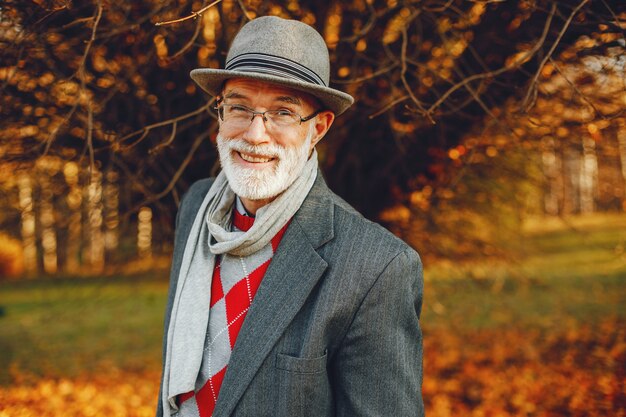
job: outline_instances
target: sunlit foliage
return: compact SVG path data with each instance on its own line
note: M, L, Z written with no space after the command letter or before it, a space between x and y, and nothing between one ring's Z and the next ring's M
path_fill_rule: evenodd
M615 71L610 61L623 54L626 7L621 2L589 1L444 1L354 0L334 3L309 0L243 1L223 0L207 10L207 1L132 2L91 0L86 2L44 1L7 1L0 10L1 84L0 158L9 171L31 170L34 161L44 156L75 163L86 173L80 185L89 184L91 174L113 172L120 177L119 206L121 224L136 217L140 208L150 206L164 233L171 233L174 207L193 180L216 173L216 152L211 143L216 130L210 101L187 76L197 66L222 67L231 38L248 19L270 14L299 19L320 29L330 49L333 69L331 83L355 96L357 104L338 120L320 149L324 170L332 187L369 217L381 219L404 234L425 233L442 222L432 218L440 202L461 201L467 209L463 221L476 224L468 229L449 221L443 230L458 230L479 249L500 245L470 233L490 220L474 207L494 207L504 203L504 223L511 223L512 204L531 183L545 190L535 177L493 195L464 182L472 174L465 169L483 164L475 178L493 178L504 183L532 171L538 160L523 163L519 155L543 152L538 145L548 143L546 136L533 133L536 122L554 132L560 147L568 141L582 143L568 115L584 113L586 128L597 132L622 131L623 87L612 96L596 94ZM432 254L447 255L466 252L443 248L433 240ZM17 187L8 179L3 186L10 200L16 200ZM53 200L67 191L72 185L57 185ZM16 238L20 232L15 226L4 226ZM58 207L61 218L70 218L66 208ZM510 164L503 156L513 157L512 170L501 170ZM65 269L65 259L59 256L56 266ZM585 77L574 75L582 67L587 68ZM7 215L4 224L17 217L19 213ZM52 234L48 233L48 248L53 248ZM93 247L94 260L103 251ZM46 265L54 270L51 254ZM83 196L82 205L89 205L89 197ZM156 24L181 19L173 25ZM7 200L11 211L19 207Z
M470 335L438 330L430 331L425 343L425 376L423 391L427 415L434 417L465 416L487 416L582 417L591 415L621 417L625 416L626 398L623 365L626 360L626 340L622 323L606 319L600 326L560 331L549 335L518 330L479 331ZM159 372L109 372L100 375L75 379L39 379L29 384L0 388L0 416L47 417L57 416L80 417L105 415L115 417L141 417L154 415L159 379Z

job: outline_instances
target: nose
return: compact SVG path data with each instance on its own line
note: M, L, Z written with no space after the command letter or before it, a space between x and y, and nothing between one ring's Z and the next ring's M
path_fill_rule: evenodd
M259 144L269 142L269 137L265 123L262 114L255 114L250 124L244 133L243 138L247 141L252 144Z

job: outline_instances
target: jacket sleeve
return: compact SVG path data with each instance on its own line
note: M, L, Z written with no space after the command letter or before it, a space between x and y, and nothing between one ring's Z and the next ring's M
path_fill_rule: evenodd
M416 252L408 248L390 261L368 292L358 310L333 361L332 382L335 388L337 416L404 416L424 416L424 409L421 391L423 374L422 367L422 335L419 321L423 294L423 282L421 262Z

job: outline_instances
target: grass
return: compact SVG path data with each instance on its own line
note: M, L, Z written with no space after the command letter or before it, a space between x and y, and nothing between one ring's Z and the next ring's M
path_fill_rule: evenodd
M626 319L626 216L615 214L601 214L592 216L576 217L567 219L541 218L528 220L520 239L524 252L515 259L506 261L490 260L460 265L447 261L426 267L426 301L423 320L426 326L445 327L456 327L460 330L499 326L512 326L545 330L589 324L596 324L606 318L612 317L622 321Z
M470 332L476 329L499 327L513 327L526 329L551 330L558 328L576 327L582 324L596 324L607 318L626 320L626 313L623 307L626 301L623 276L597 276L584 279L559 277L546 280L541 279L521 280L517 277L503 273L499 279L469 280L449 280L431 281L426 284L426 300L422 320L426 328L453 328L457 331Z
M94 372L111 367L131 370L158 369L160 361L160 347L162 331L162 320L167 289L167 281L161 275L160 279L149 279L138 277L113 278L109 277L70 279L53 279L4 283L0 288L0 305L4 311L0 321L0 383L8 383L18 375L74 376L87 372Z
M504 262L484 261L461 265L449 261L426 266L425 302L422 319L425 332L442 330L465 334L481 329L515 328L542 331L566 330L570 328L600 323L608 317L626 323L626 253L626 216L604 215L590 218L573 218L566 223L534 220L529 222L522 237L525 253L516 260ZM24 378L29 379L44 375L50 377L69 377L97 372L111 368L127 370L156 370L160 369L162 320L167 290L166 273L159 273L151 277L139 276L26 280L0 283L0 383L5 384Z

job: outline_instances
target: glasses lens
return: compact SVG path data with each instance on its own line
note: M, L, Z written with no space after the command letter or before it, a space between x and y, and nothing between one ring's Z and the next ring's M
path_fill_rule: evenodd
M220 108L222 115L222 119L224 122L234 126L245 125L249 124L252 118L253 112L249 109L243 106L235 105L223 104Z
M275 125L283 127L292 126L299 122L300 116L292 112L285 110L274 110L272 111L268 111L265 113L268 120Z
M246 119L250 120L252 115L251 111L245 107L237 105L224 105L224 110L225 118L234 120L241 119Z

